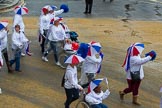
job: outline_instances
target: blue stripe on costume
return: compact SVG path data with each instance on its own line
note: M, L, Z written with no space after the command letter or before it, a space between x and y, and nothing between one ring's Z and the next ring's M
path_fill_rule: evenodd
M0 29L1 31L4 27L5 28L1 23L0 25Z
M17 12L17 14L21 15L21 7Z
M98 86L101 82L103 80L93 80L92 82Z
M134 46L139 46L144 48L144 44L137 44Z

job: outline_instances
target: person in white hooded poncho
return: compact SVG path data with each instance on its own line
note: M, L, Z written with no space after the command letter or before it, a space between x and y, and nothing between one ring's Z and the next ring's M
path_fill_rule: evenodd
M91 107L92 108L108 108L107 105L103 104L103 102L102 101L107 98L110 94L110 91L108 89L104 92L102 91L101 86L100 84L98 85L93 89L89 88L91 90L87 92L89 92L85 97L85 101L88 102ZM91 87L90 84L89 87Z
M132 103L136 105L140 105L139 101L138 103L137 100L138 94L138 90L140 86L140 84L143 78L144 78L144 74L143 65L144 64L148 62L153 59L154 54L149 52L149 54L145 57L141 58L141 54L144 48L144 44L140 43L135 43L131 45L127 50L127 55L124 62L123 66L125 69L126 73L126 77L128 85L128 87L121 91L119 91L120 99L123 100L124 100L124 95L128 93L131 93L132 91L133 99ZM133 80L131 76L131 72L137 72L138 70L140 74L139 76L139 80Z
M51 20L49 15L49 11L48 8L42 8L42 14L40 15L39 22L39 30L40 34L41 38L40 36L41 40L40 38L41 43L40 46L41 46L41 50L42 54L44 53L45 49L45 43L47 36L48 31L50 26L50 20Z
M101 65L102 59L100 55L100 52L95 51L91 51L90 48L92 47L89 47L89 50L86 58L85 59L85 60L82 65L81 72L82 70L82 74L80 80L80 84L81 84L83 88L87 87L91 81L95 78L96 74L99 69Z
M12 56L13 56L11 60L10 61L10 66L11 66L15 63L16 63L15 66L15 71L20 72L21 72L20 67L20 62L21 52L24 46L24 42L26 42L27 41L25 36L23 32L21 30L20 32L20 27L21 26L17 25L16 24L14 32L12 36Z
M50 17L49 18L50 23L56 16L61 14L65 11L63 9L57 10L56 11L57 7L53 5L48 5L45 7L49 7L47 8L48 10L48 15L46 15L46 17ZM45 45L44 45L47 51L47 48L49 53L52 49L51 49L49 44L50 42L50 40L48 38L50 31L51 30L48 30L46 36ZM50 24L49 27L49 29L51 25L52 27L52 24ZM43 13L43 12L42 11L42 13ZM40 26L41 26L41 25L40 24Z
M30 55L32 54L28 51L26 51L27 47L29 47L29 43L30 43L29 39L25 36L25 25L23 19L23 15L25 14L15 14L14 18L13 19L13 33L15 29L16 24L17 25L21 26L20 27L20 32L21 30L22 34L23 32L26 39L25 43L24 41L24 46L22 50L21 55L24 56L25 56L27 52L28 55ZM23 6L22 5L22 7L23 7ZM27 13L26 12L26 14L27 14Z
M11 67L9 62L8 49L8 40L7 35L8 37L8 30L6 26L5 28L1 29L0 32L0 47L2 54L1 52L1 56L3 55L5 59L8 70L8 73L13 73L13 69ZM2 58L1 58L2 62L1 60L1 64L2 66L3 62Z

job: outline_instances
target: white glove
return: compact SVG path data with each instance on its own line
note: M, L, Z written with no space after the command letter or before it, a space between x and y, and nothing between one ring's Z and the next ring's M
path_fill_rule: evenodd
M42 30L40 30L40 34L43 35L44 33L44 31Z
M22 43L20 46L19 44L19 49L22 49L23 47Z
M110 95L110 92L108 88L106 91L105 91L107 95Z
M83 90L82 86L78 85L79 90Z

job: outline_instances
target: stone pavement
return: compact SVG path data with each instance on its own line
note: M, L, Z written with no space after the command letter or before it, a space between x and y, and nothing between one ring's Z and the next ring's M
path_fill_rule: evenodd
M145 78L142 82L139 92L139 101L143 104L138 108L158 108L160 99L159 88L161 86L162 82L161 78L162 74L162 34L161 30L162 28L162 23L159 21L132 21L124 22L119 19L115 16L121 12L123 15L124 6L127 1L123 0L124 1L121 7L119 7L121 0L114 0L115 2L110 6L109 2L105 2L104 6L102 1L98 4L94 4L95 7L97 5L105 7L99 9L95 8L92 16L86 16L82 13L83 9L76 9L78 5L74 5L72 12L65 15L64 20L67 24L71 30L76 31L79 35L79 40L82 42L99 41L102 45L102 50L105 54L102 66L102 72L96 77L108 77L110 89L111 93L108 99L102 101L110 107L108 108L135 108L137 107L131 104L132 98L131 94L126 95L124 103L120 101L118 91L122 89L127 86L124 69L121 66L125 57L126 50L131 43L137 42L141 42L145 44L145 50L143 51L143 55L152 49L156 51L158 55L156 60L145 65L144 64ZM22 73L16 73L12 75L7 73L7 70L5 64L2 68L0 74L0 88L2 88L2 93L0 96L0 108L64 108L64 103L66 98L64 88L60 87L62 77L65 70L55 65L53 59L53 55L48 55L49 62L44 62L41 60L41 56L37 33L39 17L37 16L41 13L36 13L35 17L28 17L24 16L25 27L25 32L28 38L32 41L31 46L31 51L35 54L31 57L27 56L22 58L21 61L21 65ZM136 7L136 11L129 11L128 13L133 15L138 16L137 13L142 10L139 7L143 6L142 11L145 12L145 3L139 3L139 5L135 4L130 6ZM27 6L31 9L36 5L29 5L38 1L39 6L46 2L47 0L28 0ZM0 17L0 20L9 20L9 28L11 32L12 21L12 17L9 13L8 17ZM152 5L152 7L147 10L146 15L144 13L143 15L145 20L148 16L151 20L150 15L155 16L150 11L156 5ZM83 3L83 0L68 0L69 5L72 6L75 1L75 4L79 3ZM109 11L104 11L104 13L98 13L106 8L111 10ZM77 101L71 105L71 108L75 108ZM29 16L34 15L36 11L32 10ZM58 3L67 0L54 0ZM112 19L108 19L109 15L115 17ZM103 85L103 89L105 90L106 86ZM105 12L107 17L103 17ZM85 4L79 4L80 7ZM93 1L99 2L99 0L95 0ZM48 0L48 1L53 2L53 0ZM122 10L117 10L122 7ZM78 74L80 77L80 70ZM139 0L142 1L147 1L145 0ZM75 14L77 16L74 18ZM8 38L12 39L10 36ZM10 45L12 43L9 41ZM81 18L77 18L81 16ZM99 18L95 17L99 16Z
M120 19L139 20L157 20L161 21L162 19L162 0L115 0L111 3L107 0L104 3L103 0L94 0L93 4L92 13L91 15L87 15L83 14L85 7L85 1L83 0L25 0L26 6L27 7L29 8L29 14L26 16L39 16L41 8L46 5L56 5L58 8L59 10L59 6L62 4L67 4L69 7L69 12L65 14L61 14L60 16L67 18L109 18ZM0 16L10 17L14 15L14 13L12 10L11 12L3 13L0 14Z
M158 55L156 60L145 65L144 64L145 78L142 82L139 92L139 101L143 104L139 108L159 108L159 101L160 97L159 92L159 87L161 86L162 82L161 78L162 74L162 54L162 39L161 35L162 23L153 21L137 21L123 22L119 20L115 19L101 18L92 19L82 18L64 18L64 20L68 25L70 29L76 31L79 35L79 40L82 42L89 42L92 40L100 42L102 46L102 50L105 56L102 65L102 72L96 77L108 77L111 94L107 99L103 101L106 104L111 108L135 108L137 107L131 104L132 98L131 94L126 95L124 103L120 101L118 91L127 87L124 70L121 66L125 57L127 47L132 43L137 42L141 42L145 44L145 50L143 51L143 55L152 49L156 51ZM21 65L22 73L15 73L12 75L7 73L5 64L2 68L0 74L0 88L2 88L2 93L0 96L0 108L64 108L64 103L66 98L64 88L61 87L61 79L65 70L55 65L53 59L53 54L48 56L49 62L43 62L41 59L40 47L39 46L37 34L38 26L38 21L39 17L24 17L24 21L26 26L25 32L28 38L32 41L31 46L31 51L35 54L31 57L27 56L22 58L21 61ZM12 17L4 17L0 19L4 19L9 20L9 27L11 31ZM75 108L77 101L71 104L71 108ZM103 89L105 90L106 86L103 83ZM77 75L80 76L80 70Z

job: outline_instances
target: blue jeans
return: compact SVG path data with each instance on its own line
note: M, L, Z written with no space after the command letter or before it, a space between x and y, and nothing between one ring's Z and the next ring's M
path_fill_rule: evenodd
M54 53L54 55L55 62L58 62L58 54L60 53L61 47L62 45L63 47L63 41L57 41L59 42L51 41L50 42L50 48L46 50L48 51L45 51L44 55L45 57L49 55L48 54L52 49Z
M14 50L12 49L14 56L15 57L11 60L10 61L10 66L11 66L15 63L16 63L15 66L15 71L19 71L20 69L20 62L21 54L21 50Z
M91 108L109 108L107 106L101 103L99 104L95 104L91 105Z

